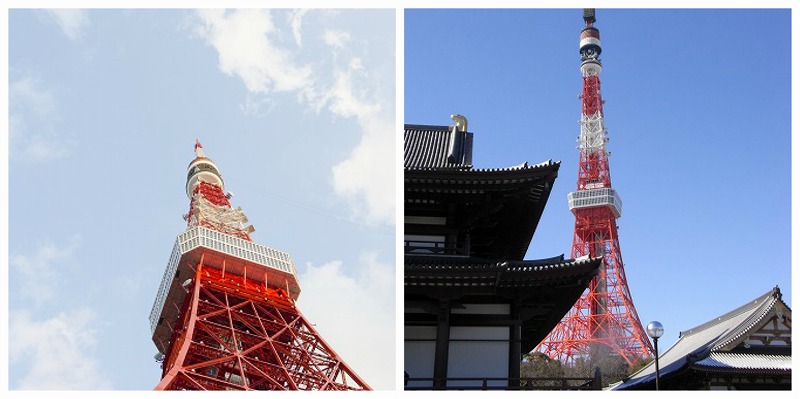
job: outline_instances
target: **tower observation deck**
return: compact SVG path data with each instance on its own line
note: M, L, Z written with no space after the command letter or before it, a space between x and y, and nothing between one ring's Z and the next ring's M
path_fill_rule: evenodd
M222 176L214 162L205 156L201 145L198 141L195 145L195 158L189 165L185 192L190 200L186 231L178 235L153 305L150 316L152 339L158 350L156 358L162 365L162 378L155 390L370 390L369 386L344 362L322 338L294 304L301 292L293 260L288 253L254 243L249 236L254 230L241 208L233 209L225 192Z
M578 142L579 160L577 190L568 194L569 208L575 217L575 224L571 254L573 258L588 257L602 257L603 263L600 272L592 281L589 287L556 327L538 346L537 350L568 364L580 359L588 360L593 357L618 356L631 365L641 358L650 357L654 352L640 321L632 300L623 265L616 221L622 215L622 203L618 194L612 187L607 148L608 139L605 126L599 76L602 66L599 56L602 51L599 30L593 25L596 21L594 9L584 9L585 28L580 33L581 72L583 81L581 98L582 109Z

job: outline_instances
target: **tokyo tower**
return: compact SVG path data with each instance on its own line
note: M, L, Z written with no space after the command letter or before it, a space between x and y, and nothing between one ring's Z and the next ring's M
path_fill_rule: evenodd
M354 373L323 339L295 305L300 289L293 261L287 253L257 244L251 240L252 226L243 227L248 220L240 208L233 209L224 190L223 179L215 163L204 155L199 140L195 145L196 158L189 164L186 187L186 193L190 200L186 231L178 235L150 315L152 339L159 351L155 359L161 363L162 377L155 390L370 390L369 386Z
M577 190L568 194L569 208L576 218L571 253L572 258L588 257L602 257L603 265L599 273L590 283L589 287L556 327L538 346L537 350L566 364L574 364L576 360L618 355L631 366L641 358L651 357L654 351L640 321L632 300L625 274L620 248L616 219L621 216L621 201L616 191L612 188L606 145L608 141L604 121L599 75L602 68L599 58L601 51L599 32L593 25L596 20L594 9L584 9L584 20L586 24L580 35L581 72L583 76L581 129L578 141L579 159Z

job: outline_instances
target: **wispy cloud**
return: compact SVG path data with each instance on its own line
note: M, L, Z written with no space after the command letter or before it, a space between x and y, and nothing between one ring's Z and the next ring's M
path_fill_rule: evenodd
M84 30L90 23L87 10L73 9L49 9L43 11L54 21L55 21L63 33L71 40L76 41L82 36Z
M313 90L310 66L296 64L293 53L280 42L275 40L276 30L271 13L266 10L243 10L239 11L211 10L201 10L196 13L200 18L201 24L195 31L218 51L219 59L219 68L227 74L240 77L250 92L262 93Z
M9 388L17 390L74 390L112 389L111 385L92 355L97 343L96 334L97 316L92 310L85 308L63 312L51 318L42 320L35 320L29 311L11 311L9 321L9 361L11 367L26 370L18 381L9 381Z
M333 47L337 48L341 48L345 47L350 39L350 35L348 32L339 30L329 30L331 29L325 31L323 38L326 44Z
M76 235L62 245L47 243L40 245L32 255L15 254L10 257L10 299L31 299L12 303L25 303L26 309L12 304L9 310L9 364L14 380L9 382L10 389L31 390L110 389L111 385L93 355L96 345L98 317L92 309L85 307L63 310L49 318L41 316L63 304L53 300L60 295L58 283L67 271L63 270L81 244L81 237Z
M376 221L388 224L394 224L395 212L394 202L396 197L395 188L394 160L395 136L386 134L386 130L394 131L386 126L394 126L394 121L389 117L376 116L359 119L363 133L358 144L351 152L348 158L333 167L333 175L334 187L336 193L348 199L355 209L361 209L366 212L365 217L367 221ZM381 167L385 164L391 165L393 168Z
M56 295L56 284L59 279L59 270L65 261L72 257L74 251L81 244L81 237L76 235L71 238L64 246L57 246L51 243L47 243L40 246L33 255L11 255L9 262L11 269L10 277L13 289L16 294L29 299L37 306L49 301Z
M394 368L394 347L396 337L394 303L395 281L394 269L390 264L381 263L376 253L368 253L361 256L360 265L345 265L339 261L332 261L319 266L309 264L300 277L303 290L315 294L305 302L302 293L298 305L326 341L335 343L334 349L355 372L373 387L394 387L393 373L385 373L386 368ZM359 269L357 276L353 277L344 272L348 269ZM382 352L381 356L374 355Z
M12 101L19 101L31 107L31 109L41 115L45 115L52 114L55 110L55 106L56 102L54 96L50 91L43 88L42 82L30 77L26 77L10 83L9 91Z
M69 143L58 135L55 128L58 117L58 106L56 96L40 80L27 76L13 81L9 84L9 124L10 158L28 162L43 162L66 157L69 153Z
M294 94L297 101L315 111L326 110L337 117L356 118L361 129L361 139L349 156L331 170L334 191L348 201L354 214L362 215L367 223L394 225L395 197L394 153L396 132L394 128L394 98L380 98L379 93L394 92L385 88L394 86L394 76L382 76L366 69L361 55L357 54L349 32L339 29L325 29L315 46L305 45L303 28L306 12L290 12L285 20L288 25L285 32L275 26L270 10L202 10L197 13L200 22L194 31L218 52L220 69L226 74L238 76L252 94L261 95L282 92ZM243 110L250 115L259 115L258 107L261 103L249 96ZM330 14L338 18L348 13ZM290 33L293 41L285 40Z
M302 22L303 18L309 10L307 9L303 9L299 10L294 10L290 13L288 17L290 26L291 26L294 39L297 46L300 47L302 46Z

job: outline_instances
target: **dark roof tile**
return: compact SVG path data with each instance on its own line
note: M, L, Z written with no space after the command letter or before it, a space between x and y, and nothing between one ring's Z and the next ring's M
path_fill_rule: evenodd
M473 133L457 131L453 126L412 125L406 124L404 134L404 167L415 169L419 168L428 169L472 169L472 149Z

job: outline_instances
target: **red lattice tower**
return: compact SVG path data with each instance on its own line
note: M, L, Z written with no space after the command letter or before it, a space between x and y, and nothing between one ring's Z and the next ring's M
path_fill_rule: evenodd
M232 209L224 188L222 177L214 162L204 156L202 147L198 141L195 146L196 158L189 164L186 189L190 202L186 231L178 236L150 316L152 338L159 351L155 358L162 364L162 378L155 390L370 390L369 386L333 351L295 305L300 289L294 264L289 254L254 243L250 238L252 226L243 227L248 220L240 208Z
M598 359L610 355L618 355L631 365L641 358L650 358L654 352L635 309L625 275L620 248L616 219L621 216L621 200L612 186L606 145L608 140L604 123L599 74L602 68L599 56L601 52L599 32L593 25L595 21L594 9L585 9L584 16L586 26L581 33L580 52L582 60L581 71L583 77L581 131L578 141L579 161L577 191L568 194L569 208L576 218L571 257L576 258L587 256L603 258L603 267L577 302L556 327L538 346L537 350L566 364L573 364L578 360Z

